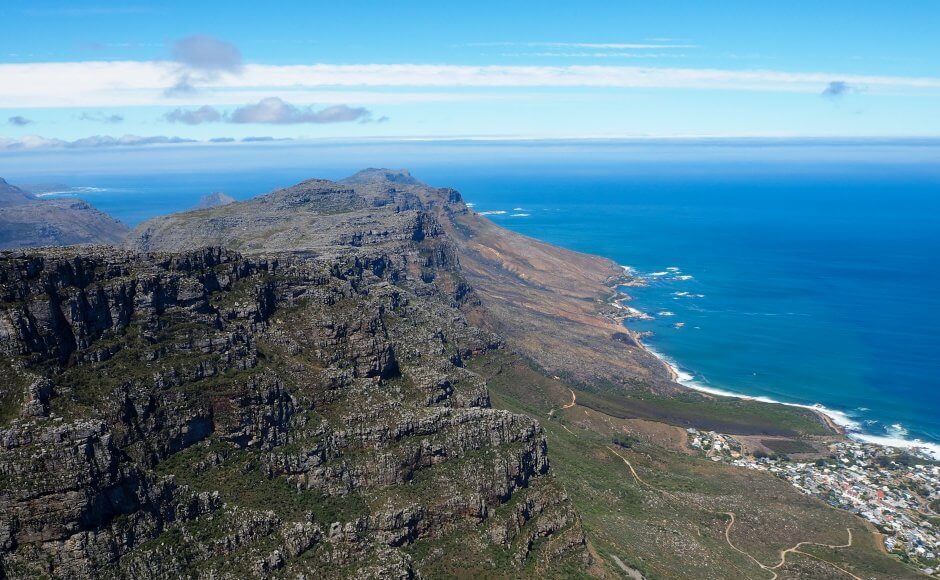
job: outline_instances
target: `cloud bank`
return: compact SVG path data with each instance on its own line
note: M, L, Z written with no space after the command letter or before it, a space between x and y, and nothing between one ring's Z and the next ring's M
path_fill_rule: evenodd
M940 77L920 77L841 75L824 73L620 66L487 66L387 64L346 65L294 65L282 66L245 64L240 75L222 74L200 79L198 98L184 92L172 95L178 105L236 105L270 97L273 91L292 101L304 100L313 91L329 92L344 87L364 87L432 89L445 89L455 92L470 88L595 87L622 88L662 88L708 90L758 91L817 94L835 78L851 86L864 87L867 92L940 95ZM175 62L88 61L63 63L0 64L0 107L15 108L27 103L34 107L93 107L166 105L166 89L180 82L180 64ZM426 98L429 91L415 95ZM69 91L61 91L62 85L69 86Z
M197 125L207 123L218 122L222 120L222 114L217 110L210 106L206 105L194 110L186 110L178 108L164 115L164 117L167 121L175 123L181 123L189 125Z
M118 124L124 122L124 116L117 114L110 114L110 115L100 112L91 112L93 113L85 112L79 118L80 120L91 121L109 124Z
M92 149L145 146L207 143L212 144L222 144L239 142L244 143L254 143L294 141L290 138L277 138L269 136L253 136L237 139L230 137L218 137L203 141L173 136L143 136L127 135L120 137L97 135L71 141L32 135L19 138L6 138L0 137L0 151L20 151L54 149Z
M302 124L307 123L320 124L371 120L371 111L361 107L350 107L346 105L334 105L317 111L312 107L298 107L288 103L277 97L271 97L262 100L256 104L243 106L234 110L230 118L230 122L242 124L249 123L272 124Z
M239 124L322 124L358 121L364 123L372 120L371 110L361 107L352 107L345 105L334 105L318 110L311 106L301 107L288 103L277 97L270 97L253 104L245 105L237 108L230 114L224 114L212 106L206 105L193 110L178 108L164 115L165 119L170 122L194 125L224 121ZM384 116L376 122L384 122L389 120Z
M145 137L130 135L119 137L96 135L72 141L56 139L51 139L38 136L28 136L18 139L0 138L0 150L22 150L60 148L81 149L171 144L190 143L196 142L195 140L178 137L162 136L149 136Z

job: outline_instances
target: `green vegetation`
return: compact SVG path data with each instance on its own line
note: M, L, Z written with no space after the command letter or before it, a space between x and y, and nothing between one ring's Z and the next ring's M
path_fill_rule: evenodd
M707 398L692 392L670 397L635 391L623 393L584 393L578 397L578 404L618 418L646 418L683 426L732 434L804 435L823 435L832 433L811 411L764 403L724 397Z
M575 503L591 545L611 573L620 574L611 556L642 572L647 578L726 577L732 569L738 578L766 579L770 574L730 546L724 536L731 511L737 516L730 535L734 544L770 566L779 561L780 551L805 541L838 545L846 542L846 528L853 529L854 548L829 550L819 556L862 577L872 574L895 578L912 577L911 571L896 560L880 552L868 527L860 519L800 493L785 482L762 472L744 470L668 450L642 440L621 438L616 417L591 417L580 404L585 393L577 392L577 407L559 412L559 402L567 400L566 390L558 389L552 398L548 392L557 382L542 376L530 366L499 352L497 359L471 361L472 367L486 374L494 406L537 416L547 433L553 472ZM808 556L791 555L780 572L799 569ZM834 574L832 566L813 560L815 574ZM634 468L641 481L636 480L626 461ZM611 444L626 441L629 446Z
M626 449L630 449L642 442L636 437L629 435L621 433L615 433L612 438L612 442L619 447Z
M0 427L6 427L10 421L18 416L22 405L25 391L29 384L23 374L11 366L7 360L2 360L0 363L0 376L4 377L3 383L0 387Z
M804 441L789 439L762 439L761 444L775 453L782 454L816 453L817 449L812 445Z
M173 475L178 483L186 485L196 491L218 491L222 500L230 504L257 510L272 510L285 519L302 519L308 512L312 512L316 520L327 526L334 521L349 521L368 513L366 504L358 494L350 493L343 496L326 496L314 490L299 489L284 477L267 473L262 459L257 452L241 449L222 441L214 440L208 444L198 444L172 456L158 465L156 470L159 475Z

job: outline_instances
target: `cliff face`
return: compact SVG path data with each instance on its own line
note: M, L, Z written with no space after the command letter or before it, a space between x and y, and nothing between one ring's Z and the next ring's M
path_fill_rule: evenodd
M583 566L587 559L580 522L550 473L544 433L532 419L491 408L485 381L464 367L465 360L502 346L498 337L468 324L463 312L474 312L477 298L460 277L454 252L433 215L402 210L404 228L369 246L324 257L278 255L246 257L220 248L148 254L104 248L0 254L0 373L7 378L0 387L0 577L237 577L283 575L390 577L447 574L457 559L463 570L508 575Z
M127 227L81 200L71 199L39 199L0 179L0 249L81 244L120 244L128 231Z
M610 260L563 249L503 229L470 210L456 190L427 186L403 170L367 169L338 182L312 180L247 201L202 211L194 211L157 218L141 225L127 237L129 246L142 251L161 250L177 251L202 245L220 245L248 252L290 251L327 256L347 255L390 247L430 234L443 234L448 241L448 251L459 257L462 277L470 283L484 307L470 314L474 323L490 329L507 338L517 350L553 374L563 375L579 385L602 381L618 393L637 391L673 394L680 391L664 365L641 348L636 337L616 320L617 311L605 302L613 293L612 284L626 279L623 270Z

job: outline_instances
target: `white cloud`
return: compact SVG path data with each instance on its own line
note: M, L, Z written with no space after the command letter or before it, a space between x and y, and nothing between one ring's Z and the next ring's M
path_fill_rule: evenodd
M173 43L172 49L173 59L180 64L192 69L210 72L227 72L236 73L240 72L243 65L243 61L241 53L237 46L226 41L205 35L198 34L179 39Z
M150 105L237 104L278 95L295 102L309 103L306 97L316 91L328 92L346 88L411 88L419 95L422 89L448 89L453 93L465 88L607 87L616 88L651 88L791 92L818 94L835 78L855 86L865 86L868 93L886 92L924 94L940 94L940 77L877 76L708 69L623 66L486 66L387 64L341 65L244 65L241 75L220 75L204 82L198 95L178 95L168 99L163 92L178 80L179 64L163 62L93 62L0 64L0 108L44 107L135 106ZM344 102L357 102L344 97Z
M124 116L117 114L108 114L98 111L100 112L84 112L79 118L80 120L97 122L109 124L118 124L124 122Z
M193 110L186 110L178 108L164 115L164 117L167 121L175 123L183 123L189 125L197 125L205 123L210 123L222 121L222 114L217 110L210 106L206 105Z
M307 123L318 124L358 121L367 121L371 119L371 112L361 107L350 107L346 105L334 105L317 111L311 107L298 107L275 97L268 97L255 104L246 105L233 111L229 120L234 123L287 124L303 124Z

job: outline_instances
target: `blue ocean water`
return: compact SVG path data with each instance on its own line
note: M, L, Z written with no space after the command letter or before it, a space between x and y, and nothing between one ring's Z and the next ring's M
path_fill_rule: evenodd
M338 162L279 164L268 169L215 167L178 174L141 170L32 173L19 179L98 188L80 195L131 226L154 215L190 208L203 194L220 189L240 200L311 177L339 178L364 165L409 165L415 175L429 183L458 188L475 209L507 228L573 249L603 255L649 278L646 288L630 288L631 306L653 316L653 320L628 322L631 328L652 332L647 344L671 359L700 386L805 405L821 404L855 422L858 429L873 437L940 442L940 173L937 164L896 160L877 165L850 160L807 161L812 155L796 159L735 161L733 157L707 161L654 162L626 153L614 154L604 149L597 155L554 151L548 160L531 155L486 164L420 157L417 161L373 157L364 162L353 156Z
M489 218L516 231L581 251L604 255L631 267L650 281L648 287L624 289L635 298L627 304L655 318L627 322L628 327L654 333L644 341L676 364L694 383L707 388L806 405L822 404L844 422L882 442L900 439L940 442L940 180L930 175L912 175L909 168L884 168L877 172L832 168L827 172L775 168L697 172L689 168L598 177L493 179L467 180L461 187L477 210L507 212L489 214Z

